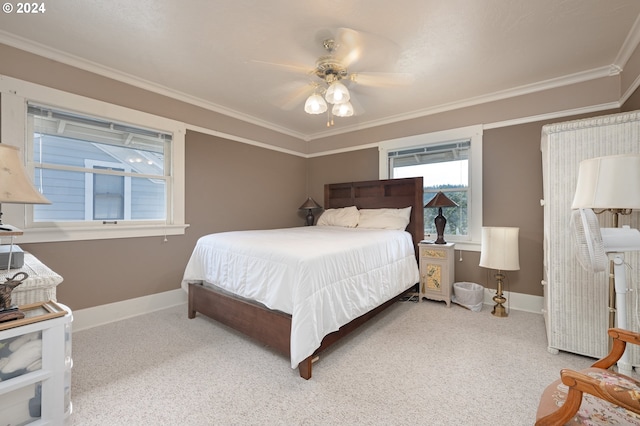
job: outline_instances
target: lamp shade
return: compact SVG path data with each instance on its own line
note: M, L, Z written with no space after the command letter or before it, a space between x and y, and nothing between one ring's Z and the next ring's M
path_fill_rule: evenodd
M446 196L443 192L439 191L424 207L426 208L437 207L456 207L459 205L453 201Z
M325 94L326 101L332 104L339 104L348 102L350 99L350 94L346 86L338 81L333 81L329 86Z
M314 200L310 197L308 197L306 201L298 208L301 210L314 209L321 208L321 206Z
M325 101L321 95L314 93L306 100L304 108L305 112L309 114L319 114L323 113L327 111L327 105Z
M339 117L348 117L353 116L354 112L353 105L349 102L344 102L346 103L336 104L332 107L332 114Z
M640 155L634 154L627 154L593 158L581 161L579 167L576 190L572 205L573 209L583 208L600 209L640 209Z
M18 148L0 142L0 203L35 204L51 204L34 186L18 154Z
M520 270L519 259L519 247L518 242L519 232L519 228L515 227L482 227L481 252L479 266L491 269L502 270Z

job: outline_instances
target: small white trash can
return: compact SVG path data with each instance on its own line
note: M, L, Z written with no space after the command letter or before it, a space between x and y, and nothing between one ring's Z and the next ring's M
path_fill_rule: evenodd
M454 293L452 299L453 302L473 311L476 312L480 311L482 308L484 297L484 287L480 284L468 282L457 282L453 284L453 291Z

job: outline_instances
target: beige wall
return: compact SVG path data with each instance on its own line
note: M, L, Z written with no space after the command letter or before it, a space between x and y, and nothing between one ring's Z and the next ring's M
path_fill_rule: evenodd
M567 109L614 103L619 98L621 82L619 75L573 86L431 115L381 127L362 130L308 143L175 100L20 51L0 44L0 74L9 76L183 121L194 125L272 145L285 150L313 154L311 158L258 147L189 130L186 140L186 220L190 225L184 236L172 236L164 243L163 237L33 244L22 245L65 278L58 288L58 299L74 310L156 293L178 288L185 265L197 238L207 233L231 230L296 226L302 224L304 214L296 209L310 194L322 205L324 183L378 179L378 149L369 148L325 155L321 153L394 138L481 123L503 123L484 132L484 224L519 226L521 230L521 270L509 274L508 290L541 296L542 260L542 210L539 203L542 193L541 155L539 149L542 121L528 124L509 125L508 121L528 116L542 116ZM487 272L478 266L479 254L475 252L462 252L462 261L456 262L456 280L488 283ZM635 94L629 98L628 105L640 105ZM593 116L618 111L614 109L587 114ZM551 120L557 122L579 117L565 117ZM634 80L628 74L625 81Z
M321 156L309 159L308 166L309 193L318 203L322 205L324 201L324 184L330 183L351 182L367 180L375 180L379 178L378 153L378 148L370 148L361 150L346 152L346 153Z

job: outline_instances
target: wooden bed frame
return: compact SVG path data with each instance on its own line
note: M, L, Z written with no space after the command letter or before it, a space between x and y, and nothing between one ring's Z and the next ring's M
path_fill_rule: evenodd
M188 317L193 318L199 312L249 336L290 358L291 316L282 312L270 310L262 305L225 293L201 284L189 284L188 309ZM412 206L411 219L407 229L412 235L417 257L417 244L424 238L423 183L422 178L396 179L330 184L325 185L324 194L324 209L354 206L361 208L401 208ZM338 330L324 337L320 346L314 353L299 364L300 377L310 379L312 375L312 360L322 351L389 306L398 299L398 295L385 303L345 325Z

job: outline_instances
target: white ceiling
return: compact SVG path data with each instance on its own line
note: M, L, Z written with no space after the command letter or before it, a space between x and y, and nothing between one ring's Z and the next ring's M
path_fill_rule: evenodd
M452 107L620 72L640 38L636 23L640 14L640 0L382 0L331 0L319 1L291 0L59 0L44 2L45 13L25 15L14 12L0 14L0 42L198 104L223 113L306 139L427 114ZM412 73L414 80L409 86L371 87L347 82L360 114L349 118L336 118L333 128L326 127L326 115L314 116L303 113L304 98L292 109L282 109L284 102L315 78L298 69L261 63L266 62L293 65L311 70L324 51L320 41L338 28L350 28L364 33L361 58L350 66L349 71Z

